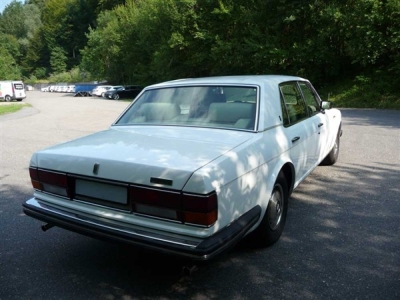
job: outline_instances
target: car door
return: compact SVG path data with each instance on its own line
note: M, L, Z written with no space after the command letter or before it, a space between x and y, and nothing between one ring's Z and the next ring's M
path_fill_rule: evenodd
M313 145L315 146L314 153L311 159L313 160L311 165L314 167L318 165L321 160L325 157L324 155L328 136L329 120L325 112L320 109L320 100L318 95L315 90L309 82L298 82L299 86L304 98L310 117L311 124L312 128L315 133L313 137Z
M288 140L287 142L289 146L289 154L294 165L296 177L295 186L310 172L315 162L316 147L315 142L315 136L318 130L313 127L314 120L311 120L308 110L303 99L303 97L297 82L293 81L280 84L281 99L282 111L285 135Z

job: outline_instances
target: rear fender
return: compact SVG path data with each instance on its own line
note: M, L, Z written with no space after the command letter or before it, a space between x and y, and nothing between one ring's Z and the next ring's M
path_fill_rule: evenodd
M283 172L288 184L289 189L288 194L290 195L293 191L295 179L295 173L293 164L288 156L285 155L280 157L278 161L276 161L272 169L270 169L268 175L269 179L267 183L267 189L266 193L260 200L259 204L262 210L261 215L259 220L251 230L256 229L262 220L267 209L271 194L276 181L280 172Z

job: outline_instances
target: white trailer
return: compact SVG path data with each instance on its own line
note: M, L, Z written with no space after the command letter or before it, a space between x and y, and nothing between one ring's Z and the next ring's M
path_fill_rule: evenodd
M14 81L9 80L5 81L0 81L0 100L10 101L14 100L21 101L25 98L26 98L26 93L24 83L21 81Z

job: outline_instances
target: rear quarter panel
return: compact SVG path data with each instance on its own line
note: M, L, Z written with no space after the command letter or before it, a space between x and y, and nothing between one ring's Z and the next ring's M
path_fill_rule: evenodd
M340 129L342 118L340 110L333 108L325 110L326 125L326 139L323 143L320 154L319 161L320 162L327 156L332 149L335 142L335 140Z
M212 227L214 233L228 225L255 206L258 205L262 208L263 214L266 209L275 181L283 165L290 161L287 150L288 148L287 138L280 136L284 134L281 126L263 132L255 133L253 138L240 145L194 173L184 188L184 192L205 193L215 190L218 196L218 222Z

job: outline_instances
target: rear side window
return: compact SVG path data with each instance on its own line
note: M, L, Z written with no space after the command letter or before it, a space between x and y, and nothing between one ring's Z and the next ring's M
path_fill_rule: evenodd
M19 83L14 83L14 88L17 90L23 90L23 84Z
M296 82L288 82L280 85L281 97L282 95L284 105L282 106L282 110L287 110L283 112L283 116L285 116L287 113L288 119L283 121L288 123L283 125L290 125L298 122L308 117L308 113L300 91Z

